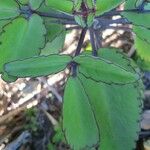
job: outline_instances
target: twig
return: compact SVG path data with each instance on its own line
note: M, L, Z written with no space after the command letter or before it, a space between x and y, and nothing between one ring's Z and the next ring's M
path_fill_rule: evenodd
M102 46L102 35L101 30L95 30L94 32L95 36L97 49L101 48Z
M52 124L54 126L58 125L58 121L50 114L45 110L43 109L41 109L43 112L47 117Z
M78 44L75 54L75 56L78 56L80 53L82 46L82 45L84 41L87 30L87 28L83 28L81 34Z
M93 56L97 56L97 49L96 45L95 40L94 30L91 28L89 29L90 35L90 40L92 47L92 52Z
M48 23L54 23L66 25L69 24L73 25L77 25L77 23L73 20L52 20Z
M73 22L74 18L73 16L62 13L57 13L51 12L49 13L37 11L33 11L33 13L35 13L43 17L48 17L57 19L55 18L60 19L72 20Z
M130 32L132 32L132 29L128 27L115 26L108 26L104 29L111 29L118 30L122 30Z

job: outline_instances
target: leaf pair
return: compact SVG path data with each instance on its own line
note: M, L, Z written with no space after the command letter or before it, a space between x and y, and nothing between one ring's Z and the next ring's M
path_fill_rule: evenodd
M138 123L140 111L142 95L142 81L140 80L135 83L120 85L114 84L110 84L99 81L99 82L94 81L93 78L88 78L79 71L76 77L70 77L67 82L65 90L63 108L63 128L66 138L72 149L77 150L85 149L88 150L95 149L96 147L100 150L132 150L135 146L135 141L138 137L137 133L140 129ZM121 66L129 71L134 73L137 68L135 68L135 64L125 56L117 52L113 49L101 49L101 54L99 54L101 57ZM89 60L89 65L93 64Z
M69 56L63 55L50 55L48 56L44 56L34 57L27 59L12 62L8 63L5 67L5 71L10 75L18 77L35 77L45 75L53 74L64 69L70 62L74 62L78 64L78 68L77 72L84 75L86 78L90 78L96 82L101 82L109 84L115 83L113 84L126 84L135 82L140 78L139 75L134 72L131 72L122 67L117 64L113 63L110 61L100 58L87 55L84 55L78 56L73 59Z

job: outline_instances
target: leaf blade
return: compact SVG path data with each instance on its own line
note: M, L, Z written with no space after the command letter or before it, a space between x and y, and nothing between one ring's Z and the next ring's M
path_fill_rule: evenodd
M19 16L20 12L19 11L19 7L17 3L13 0L0 0L0 20L5 19L9 19L14 18L18 16Z
M34 77L45 76L51 74L55 74L65 69L67 65L71 60L71 57L66 55L50 55L48 56L42 56L34 57L22 60L14 61L6 64L5 67L5 71L10 75L18 77Z
M88 98L80 82L77 78L70 77L67 83L65 90L64 98L63 111L63 130L65 131L65 135L69 144L70 144L73 149L78 150L85 149L89 149L97 145L99 138L98 129L95 121L94 116L90 107L90 105L88 101Z
M140 95L139 96L139 91L132 84L122 85L124 86L118 85L111 85L103 83L97 83L92 80L86 78L80 74L79 77L83 85L85 90L87 93L94 111L96 119L98 123L100 130L100 150L108 150L106 149L113 150L130 150L135 147L135 142L133 141L138 139L138 137L137 132L140 130L139 125L137 122L138 118L139 120L140 108L140 102L138 99ZM91 87L95 89L92 90Z
M103 82L111 84L111 83L122 84L126 84L134 82L139 79L139 76L137 74L133 73L130 72L126 70L120 66L111 62L112 61L107 61L107 60L96 57L82 55L80 56L74 58L74 59L79 65L79 72L81 73L88 78L90 78L98 82Z

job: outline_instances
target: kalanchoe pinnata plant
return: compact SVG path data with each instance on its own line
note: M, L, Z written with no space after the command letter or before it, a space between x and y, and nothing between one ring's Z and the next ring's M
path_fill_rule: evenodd
M139 66L144 70L150 70L150 0L44 0L0 0L0 70L3 80L8 82L12 82L19 78L44 76L60 72L67 68L71 70L65 87L62 118L63 118L63 132L68 143L72 149L77 150L131 150L135 148L135 142L138 138L138 134L140 130L139 124L143 93L142 91L143 87ZM137 61L138 65L132 60L115 48L102 48L101 39L101 34L106 28L111 28L113 23L118 24L125 24L132 25L132 31L135 35L135 46L137 50ZM66 32L65 24L74 25L73 29L80 29L82 30L78 44L74 56L61 54L60 51L64 43ZM89 31L92 51L87 51L81 52L81 50L87 31ZM115 8L124 3L124 10L118 10ZM117 19L109 19L115 15L121 16ZM112 27L117 30L119 26Z

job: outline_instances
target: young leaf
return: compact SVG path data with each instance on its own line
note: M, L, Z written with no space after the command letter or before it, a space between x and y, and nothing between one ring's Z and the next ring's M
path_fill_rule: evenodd
M72 149L77 150L86 149L86 150L90 149L98 144L99 140L99 133L96 122L91 106L89 102L88 96L86 94L82 85L78 79L79 78L76 78L70 77L65 88L64 98L63 111L63 128L68 144L70 144Z
M112 1L108 0L97 0L96 3L96 15L100 15L104 13L109 11L110 10L111 10L119 5L125 1L126 0L110 0Z
M45 27L43 24L43 20L39 16L35 15L32 15L29 20L23 19L25 18L20 17L12 21L12 23L11 23L6 26L5 27L3 32L0 37L0 42L2 43L0 46L0 54L1 52L0 59L0 72L3 72L3 65L8 62L18 59L21 59L37 55L40 53L40 48L42 48L44 46L45 42L45 36L44 36L46 32ZM35 25L36 23L36 27Z
M19 6L15 0L0 0L0 20L5 19L9 19L14 18L18 16L19 16L20 12L19 11Z
M89 101L95 114L95 117L98 124L98 126L100 130L100 146L99 150L130 150L134 148L135 146L135 142L138 138L138 134L137 133L140 129L138 122L140 114L140 107L141 103L139 99L140 98L141 98L140 92L142 92L137 88L135 86L136 84L117 85L113 84L111 85L104 83L99 82L99 83L87 78L80 74L79 77L87 94L89 98ZM138 83L137 84L139 87Z
M137 81L139 78L138 74L132 73L128 71L122 67L118 65L111 62L112 61L107 61L106 59L102 59L98 57L96 57L81 55L81 56L75 57L74 60L76 62L79 64L79 72L85 76L85 77L90 78L96 81L101 82L109 83L124 84L131 83Z
M22 60L14 61L9 63L5 65L5 71L10 75L18 77L34 77L45 76L51 74L55 74L65 69L67 65L71 60L71 57L67 55L50 55L48 56L41 56L29 58Z
M73 6L73 2L68 0L63 0L59 1L55 0L46 0L46 5L53 9L64 12L68 13L72 13Z
M35 10L39 8L44 1L45 0L29 0L30 5L33 10Z

